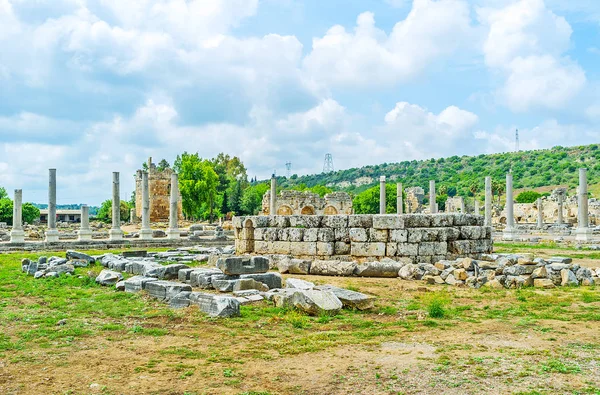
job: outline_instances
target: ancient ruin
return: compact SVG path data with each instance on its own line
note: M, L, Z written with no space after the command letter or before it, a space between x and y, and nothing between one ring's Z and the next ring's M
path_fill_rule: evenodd
M323 215L352 214L353 212L351 196L346 193L342 192L336 192L328 194L323 197L315 193L290 190L283 190L280 194L275 196L275 212L279 215ZM261 215L270 215L271 197L271 190L268 190L263 197Z
M171 168L166 168L160 171L152 161L152 158L149 158L147 164L149 204L149 213L151 222L165 222L169 220L170 207L171 203L171 178L174 172ZM141 219L142 217L143 205L142 201L143 194L142 187L144 170L137 170L135 178L136 184L135 194L136 198L135 205L135 210L136 218ZM179 193L178 204L179 219L183 219L181 200L181 196Z

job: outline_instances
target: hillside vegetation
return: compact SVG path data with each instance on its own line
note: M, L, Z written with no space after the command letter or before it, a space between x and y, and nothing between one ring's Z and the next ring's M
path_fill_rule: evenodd
M556 146L551 149L480 155L476 156L454 156L447 158L408 161L355 168L333 172L298 177L294 175L288 179L280 177L278 181L282 188L292 188L303 184L310 188L316 185L325 185L334 190L341 190L356 194L378 184L379 176L384 175L392 182L402 182L404 187L421 186L427 193L430 179L436 179L438 188L445 189L462 196L470 196L483 194L485 176L491 176L495 184L504 183L506 173L512 168L515 189L527 190L559 185L574 189L578 183L578 169L583 167L588 169L588 184L600 184L600 151L597 144L584 146L566 147ZM596 190L591 188L592 193Z

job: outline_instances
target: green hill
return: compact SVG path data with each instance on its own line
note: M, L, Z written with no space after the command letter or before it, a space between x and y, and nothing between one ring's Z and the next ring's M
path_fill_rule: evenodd
M443 185L449 189L455 187L458 195L469 196L474 189L479 194L484 191L484 176L491 176L494 182L504 182L506 173L512 168L515 189L546 189L550 186L566 186L572 189L578 185L578 169L584 167L588 169L588 183L592 185L600 183L600 151L597 144L584 146L568 147L555 146L551 149L470 156L454 156L447 158L408 161L355 168L328 173L303 176L292 176L289 180L281 176L278 181L282 188L293 188L304 183L308 188L317 185L325 185L334 190L340 190L356 194L378 184L379 176L385 175L390 182L402 182L405 187L420 186L427 192L430 179L436 180L438 188ZM590 187L591 193L600 192L598 188Z

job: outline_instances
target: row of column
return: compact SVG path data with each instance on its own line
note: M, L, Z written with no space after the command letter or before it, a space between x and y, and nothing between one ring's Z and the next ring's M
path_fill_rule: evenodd
M60 237L56 225L56 169L49 169L48 220L48 228L46 232L45 242L58 242ZM121 228L120 209L120 172L113 172L112 193L112 226L109 232L109 238L113 241L122 240L124 234ZM169 239L180 239L180 233L178 225L178 212L179 198L178 175L172 173L171 178L169 227L166 233ZM145 240L152 239L152 230L150 226L150 202L148 172L143 171L142 176L142 227L139 234L141 239ZM13 227L11 233L11 243L24 243L24 233L22 223L22 189L16 189L14 194L13 213ZM80 227L78 234L78 241L92 241L92 231L89 224L89 209L88 205L82 205Z

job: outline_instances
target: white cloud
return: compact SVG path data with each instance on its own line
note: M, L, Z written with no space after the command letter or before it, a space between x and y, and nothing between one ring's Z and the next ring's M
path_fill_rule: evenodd
M344 27L337 25L330 28L322 38L314 38L311 52L304 60L304 67L314 79L328 85L349 85L367 86L387 84L405 80L419 73L433 61L453 53L459 45L470 33L470 20L468 4L462 0L414 0L412 8L406 19L397 23L389 34L376 27L373 13L367 12L359 14L354 32L348 32Z

